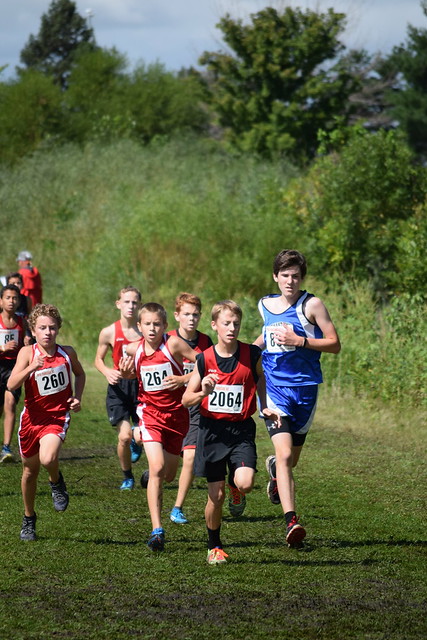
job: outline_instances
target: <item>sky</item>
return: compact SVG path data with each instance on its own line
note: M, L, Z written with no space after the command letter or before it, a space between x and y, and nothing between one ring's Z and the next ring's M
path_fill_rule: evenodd
M346 14L348 26L341 39L348 48L364 48L371 52L389 53L393 46L406 42L408 23L416 27L427 28L427 20L422 11L419 0L269 0L165 0L75 0L78 12L88 19L94 30L97 45L109 48L115 46L121 54L126 54L131 67L140 62L149 63L162 62L168 71L178 70L183 67L196 66L200 55L205 51L218 51L225 48L221 41L221 33L215 26L223 15L229 13L235 18L247 19L249 15L271 5L279 9L288 6L324 11L329 7ZM50 0L0 0L1 11L0 32L0 67L8 65L1 77L5 79L13 76L20 54L30 35L37 35L40 27L41 16L49 10Z

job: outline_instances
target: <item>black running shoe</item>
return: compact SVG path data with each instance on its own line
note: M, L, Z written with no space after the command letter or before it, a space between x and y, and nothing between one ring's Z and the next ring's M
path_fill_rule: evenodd
M270 455L266 460L266 468L269 475L270 479L267 486L267 494L270 500L273 504L277 505L281 503L279 494L277 486L276 473L276 459L274 455Z
M49 481L53 503L53 505L56 511L61 512L66 510L69 502L69 496L67 490L66 485L61 472L60 472L58 481L55 483Z
M141 487L145 489L147 488L149 479L149 471L147 470L145 470L142 475L140 481Z
M26 541L34 541L37 539L36 532L36 521L37 517L35 513L32 517L28 517L24 515L20 535L20 539Z

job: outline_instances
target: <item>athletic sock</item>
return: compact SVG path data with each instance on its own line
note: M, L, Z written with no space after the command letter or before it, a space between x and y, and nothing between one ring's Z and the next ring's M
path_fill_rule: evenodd
M207 526L208 538L208 549L212 549L217 547L222 549L222 545L220 537L220 527L214 530L210 529Z
M296 517L296 512L294 511L288 511L290 512L286 512L285 515L286 524L288 527L293 517Z
M124 470L123 473L125 479L134 479L134 478L133 474L132 469L128 469L130 470Z

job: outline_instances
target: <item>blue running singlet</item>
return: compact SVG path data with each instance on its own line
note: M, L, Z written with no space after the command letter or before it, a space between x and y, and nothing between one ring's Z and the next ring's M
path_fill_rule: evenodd
M266 379L267 391L270 396L274 396L274 387L295 387L320 384L323 380L320 364L321 352L301 347L277 345L274 340L274 332L276 327L285 323L291 325L297 335L310 338L322 338L323 334L319 327L310 323L304 313L305 302L313 295L303 291L297 302L282 313L273 313L265 307L264 300L280 297L280 294L274 294L262 297L257 305L264 322L263 336L266 347L262 354L262 363Z

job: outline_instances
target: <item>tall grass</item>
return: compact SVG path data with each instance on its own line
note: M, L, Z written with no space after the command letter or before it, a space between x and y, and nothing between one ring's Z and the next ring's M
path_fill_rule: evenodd
M285 246L305 251L314 238L305 237L304 230L283 205L283 192L296 171L288 165L263 162L249 156L232 156L208 143L187 138L168 141L158 140L145 148L126 140L110 146L90 145L82 149L73 146L37 153L12 170L0 173L0 202L3 220L1 272L13 270L17 252L24 247L32 251L44 280L45 300L59 305L65 320L61 339L71 341L85 359L93 359L99 329L118 317L113 303L120 288L130 283L140 287L144 300L157 300L171 312L175 294L184 289L200 294L205 309L201 329L209 330L209 308L218 298L233 297L244 307L243 339L253 340L261 329L255 301L276 287L270 275L273 256ZM425 308L410 301L397 302L387 308L380 307L368 281L348 282L338 290L328 279L328 274L309 272L306 288L325 299L342 338L343 350L339 357L323 356L325 375L329 382L362 394L416 406L426 400L421 391L425 382L425 343L426 323Z

